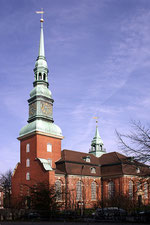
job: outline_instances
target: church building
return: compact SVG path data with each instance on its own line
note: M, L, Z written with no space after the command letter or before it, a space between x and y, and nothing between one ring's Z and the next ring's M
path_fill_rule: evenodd
M98 202L114 197L116 194L128 196L131 199L141 199L144 205L150 203L149 182L149 177L145 176L150 173L150 171L148 167L142 164L133 162L134 161L131 157L127 157L117 152L106 153L103 142L99 134L98 126L96 126L95 134L91 143L91 147L88 153L73 151L74 150L61 149L61 142L63 138L63 135L60 127L54 123L53 116L53 105L54 101L51 92L49 88L48 75L49 70L45 56L43 26L43 19L41 19L40 38L39 51L37 59L35 63L33 88L30 93L30 97L28 101L29 107L29 115L27 123L20 131L18 139L20 142L20 160L15 169L12 178L12 201L14 204L21 200L23 196L30 196L30 187L41 182L46 182L50 185L54 185L56 189L62 193L57 196L57 201L72 208L83 205L86 208L91 208ZM141 177L145 177L143 184L139 181Z

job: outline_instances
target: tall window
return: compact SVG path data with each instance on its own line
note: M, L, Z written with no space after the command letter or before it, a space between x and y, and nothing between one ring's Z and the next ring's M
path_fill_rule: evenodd
M112 181L111 180L108 184L108 198L110 198L114 197L115 189L114 182Z
M28 171L26 174L26 180L30 180L30 173Z
M43 74L39 73L39 80L42 80L42 75Z
M26 167L30 167L30 159L27 159L26 162Z
M132 199L133 197L133 181L130 180L129 183L129 198Z
M91 184L91 200L96 200L96 182L93 181Z
M30 145L29 142L26 146L26 152L30 152Z
M52 146L49 142L47 145L47 152L52 152Z
M141 186L140 182L137 182L137 190L138 192L141 188Z
M145 199L148 198L148 184L146 183L144 183L144 197Z
M78 181L76 185L76 200L79 200L77 201L82 200L82 182L80 181Z
M56 201L61 201L62 200L62 196L61 185L61 181L57 180L55 183L56 199Z

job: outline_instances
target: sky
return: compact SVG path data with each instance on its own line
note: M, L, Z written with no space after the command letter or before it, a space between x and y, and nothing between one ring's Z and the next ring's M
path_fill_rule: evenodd
M115 132L116 130L122 133L128 133L130 129L130 124L131 120L141 121L143 125L149 123L150 103L150 0L115 0L0 0L0 9L1 13L0 28L0 94L1 101L0 108L0 150L1 154L0 167L0 174L15 167L20 158L20 144L17 139L20 129L27 124L28 116L28 104L29 94L33 87L34 75L33 70L38 53L40 34L40 16L34 12L44 8L44 28L45 50L46 57L49 69L49 86L54 100L53 115L55 123L62 129L64 139L62 142L62 149L68 149L77 151L88 152L90 148L91 142L95 134L96 123L93 117L97 116L99 121L99 132L107 152L116 151L121 152Z

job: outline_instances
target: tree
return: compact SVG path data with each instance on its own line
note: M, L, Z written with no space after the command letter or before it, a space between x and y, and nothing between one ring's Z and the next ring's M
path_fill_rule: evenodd
M11 182L12 172L9 168L8 172L7 170L6 173L0 175L0 186L2 187L4 195L4 206L5 208L9 208L10 206L11 189Z
M53 186L49 186L48 184L44 183L39 183L31 187L30 188L30 194L31 208L35 210L40 211L46 212L50 215L54 212L58 210L60 207L59 203L56 200L56 194L55 187Z
M122 150L128 155L133 156L135 160L139 161L137 162L148 163L149 165L150 161L150 127L142 125L140 121L136 122L137 121L131 121L131 130L129 134L122 134L117 131L116 132L119 141L119 145Z

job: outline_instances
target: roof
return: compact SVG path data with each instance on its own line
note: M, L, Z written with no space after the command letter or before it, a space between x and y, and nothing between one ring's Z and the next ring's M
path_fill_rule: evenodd
M150 171L149 167L136 161L131 160L131 158L117 152L113 152L104 154L100 157L98 158L93 155L93 154L74 151L66 149L62 151L61 159L56 162L56 174L60 173L73 175L96 176L104 176L102 177L121 175L132 175L143 176L147 174L149 175ZM93 168L94 166L96 173L91 173L91 168ZM90 161L86 161L86 160L89 156L90 157ZM138 171L137 173L137 168L139 168L140 172Z

